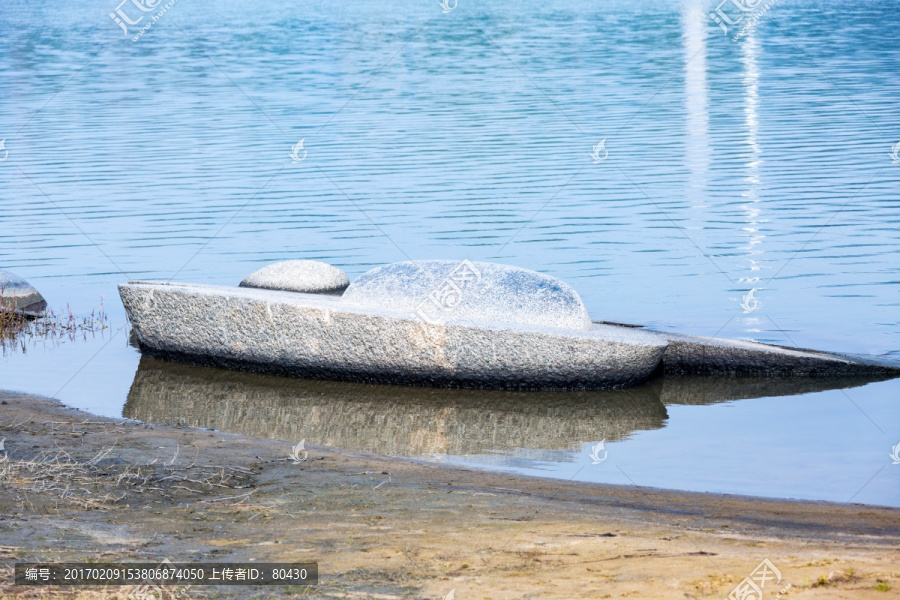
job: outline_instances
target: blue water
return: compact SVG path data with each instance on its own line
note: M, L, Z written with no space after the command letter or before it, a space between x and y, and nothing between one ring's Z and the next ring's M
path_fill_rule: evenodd
M137 366L115 285L130 278L234 284L265 263L292 258L323 259L356 276L377 265L412 258L465 258L514 264L560 277L577 288L594 318L686 332L825 349L900 356L900 168L889 155L900 138L900 50L894 37L900 15L877 2L776 1L751 32L736 42L707 17L713 2L466 2L444 15L438 2L293 3L180 0L138 40L123 32L109 17L117 2L90 0L72 6L42 1L4 0L0 14L0 166L0 265L30 280L53 305L89 313L103 297L113 327L97 338L35 345L0 357L0 387L44 394L100 414L120 415ZM666 428L643 432L611 445L626 471L638 484L847 501L870 476L885 467L856 500L900 506L900 468L887 455L900 440L900 385L889 382L839 392L671 409ZM568 478L574 457L542 465L508 467ZM744 314L739 301L755 287L759 310ZM295 165L288 154L302 138L307 158ZM589 154L602 139L609 157L596 165ZM819 471L840 464L842 476L824 481ZM575 477L610 481L600 470L584 470ZM752 440L740 428L751 419L759 424ZM451 458L487 464L505 456ZM141 12L130 2L122 8L134 20ZM739 439L741 451L720 451Z
M589 481L719 493L883 505L900 507L900 466L891 459L892 446L898 443L897 384L880 383L843 393L839 390L798 396L751 399L711 406L667 406L668 417L664 429L636 432L619 441L606 441L594 460L590 453L603 436L602 431L576 451L556 451L553 456L530 457L528 452L517 450L487 455L441 456L440 461L575 481ZM879 423L883 433L872 422Z

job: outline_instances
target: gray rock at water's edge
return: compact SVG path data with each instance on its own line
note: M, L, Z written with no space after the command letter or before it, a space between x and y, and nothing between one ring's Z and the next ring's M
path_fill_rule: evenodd
M0 270L0 311L17 313L28 316L36 316L46 310L47 305L40 293L25 280L7 271Z
M118 286L142 351L149 355L198 364L313 378L429 386L510 389L583 389L632 385L647 379L658 365L667 342L663 336L638 330L597 325L585 330L563 330L553 327L518 325L484 327L450 321L441 325L427 324L407 312L394 310L390 303L377 308L354 305L342 297L245 288L141 282Z
M323 262L308 260L291 260L271 264L247 276L240 284L241 287L248 287L308 293L340 294L346 289L350 282L346 274L339 269Z
M593 327L588 313L579 296L571 286L553 277L525 269L501 264L452 260L427 260L389 264L369 271L354 281L342 296L346 302L368 307L388 307L431 323L453 322L495 326L499 324L518 324L586 331Z

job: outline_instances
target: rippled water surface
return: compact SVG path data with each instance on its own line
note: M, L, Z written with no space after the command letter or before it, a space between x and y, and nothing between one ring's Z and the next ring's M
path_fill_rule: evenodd
M292 258L323 259L356 276L375 266L410 258L465 258L516 264L562 278L577 288L594 318L700 334L900 357L900 170L889 154L900 138L900 52L895 35L900 15L877 2L776 2L743 39L734 41L708 18L712 2L466 2L444 15L436 2L305 3L180 0L135 43L108 17L118 3L92 0L71 5L39 1L4 0L0 16L0 267L29 279L55 307L88 314L104 298L112 328L98 336L7 349L0 361L0 387L44 394L101 414L120 416L142 377L115 285L129 279L170 279L231 285L268 262ZM340 412L307 431L284 429L275 414L268 430L251 433L393 453L419 455L559 477L693 489L900 505L900 467L887 456L900 439L900 384L884 382L843 389L732 391L710 403L674 402L655 392L651 425L628 429L614 411L587 427L570 424L581 405L557 410L567 424L552 443L517 421L515 402L505 401L483 418L504 419L504 436L453 446L411 446L408 452L374 440L403 439L403 427L385 421L386 432L331 435L351 417ZM370 421L392 406L434 436L445 426L421 410L374 393L375 400L357 407ZM434 401L465 417L457 402L421 390L417 405ZM345 397L328 387L312 400L321 410ZM606 437L609 459L594 466L589 449ZM759 309L745 313L739 302L753 288ZM296 165L288 154L302 138L307 158ZM183 393L165 401L185 406L178 418L192 417ZM254 384L243 380L228 394L246 395ZM496 396L483 394L470 401L489 409ZM597 164L589 154L602 139L605 147ZM521 420L531 412L535 399L522 402ZM131 2L122 8L135 20L140 13Z

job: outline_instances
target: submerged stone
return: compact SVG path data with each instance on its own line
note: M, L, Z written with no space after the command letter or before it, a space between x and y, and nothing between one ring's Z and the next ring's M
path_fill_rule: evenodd
M361 306L402 311L429 323L454 322L460 324L513 324L588 331L592 326L590 316L579 296L571 286L553 277L522 268L500 264L453 260L427 260L396 263L376 268L362 275L347 288L343 300Z
M881 357L823 352L808 349L783 347L742 340L732 340L671 333L661 333L669 340L663 359L664 372L669 375L715 375L769 377L793 377L798 376L821 377L851 377L861 375L895 377L900 373L900 363Z
M13 312L28 316L36 316L43 312L47 306L46 302L39 292L25 280L7 271L0 270L0 311L7 312Z
M349 279L343 271L324 262L308 260L290 260L272 264L256 271L248 276L240 283L240 287L248 287L308 293L341 294L349 284Z

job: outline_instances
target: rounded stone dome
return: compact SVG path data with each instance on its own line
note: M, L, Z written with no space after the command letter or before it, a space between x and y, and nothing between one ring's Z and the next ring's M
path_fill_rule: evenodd
M308 293L341 294L349 284L349 279L343 271L324 262L308 260L289 260L268 265L250 274L240 283L240 287L249 287Z
M369 307L404 311L429 323L449 322L487 324L516 324L580 330L590 329L593 325L583 302L571 286L553 277L514 266L464 260L426 260L413 262L400 262L371 269L351 283L343 295L343 301Z

